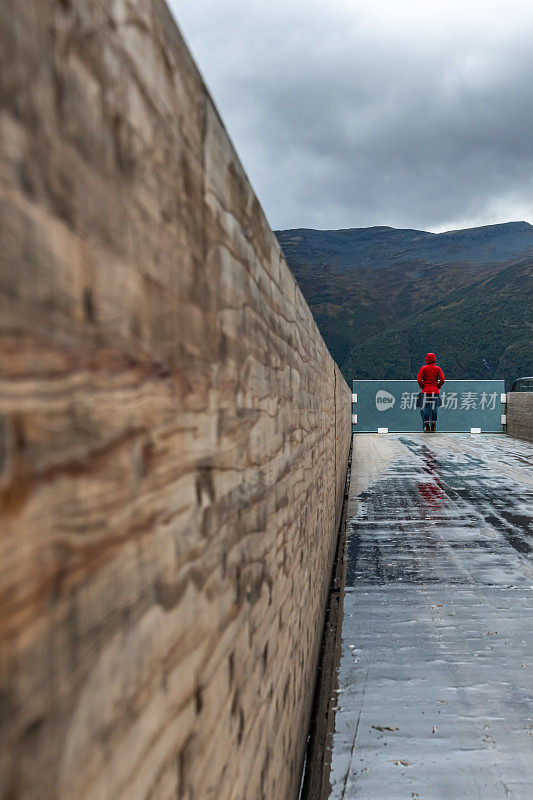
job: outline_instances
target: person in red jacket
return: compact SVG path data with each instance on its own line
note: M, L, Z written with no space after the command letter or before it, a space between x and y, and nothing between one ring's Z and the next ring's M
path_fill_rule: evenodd
M424 428L424 432L435 432L440 389L445 382L445 378L441 369L436 363L436 358L434 353L428 353L426 357L426 365L420 368L417 378L417 381L423 394L421 412Z

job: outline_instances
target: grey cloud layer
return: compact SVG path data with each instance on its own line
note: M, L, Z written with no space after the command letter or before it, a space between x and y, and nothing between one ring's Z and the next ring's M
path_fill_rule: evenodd
M203 73L273 227L353 227L378 224L435 229L524 218L533 222L533 6L523 0L463 4L452 0L320 0L286 2L254 0L174 0L170 3Z

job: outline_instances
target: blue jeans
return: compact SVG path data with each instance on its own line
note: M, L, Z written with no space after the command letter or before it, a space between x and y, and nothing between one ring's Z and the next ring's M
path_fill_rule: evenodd
M420 408L423 423L430 422L437 422L438 406L438 395L430 394L425 394L423 397L423 404L421 410Z

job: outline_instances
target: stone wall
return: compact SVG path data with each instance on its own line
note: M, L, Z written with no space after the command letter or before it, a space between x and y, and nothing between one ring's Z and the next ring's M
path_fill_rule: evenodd
M350 440L350 393L324 344L178 30L161 0L4 0L0 5L0 570L0 736L0 796L8 800L242 800L294 798L298 786Z
M507 404L506 408L507 422L506 433L513 437L527 440L533 443L533 392L507 392Z

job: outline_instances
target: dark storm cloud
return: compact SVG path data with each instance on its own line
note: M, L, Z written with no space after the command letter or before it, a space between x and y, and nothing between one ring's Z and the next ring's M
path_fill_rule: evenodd
M271 0L171 0L172 7L211 90L246 169L273 227L353 227L379 224L438 229L518 219L533 221L533 6L524 0L465 2L454 0Z

